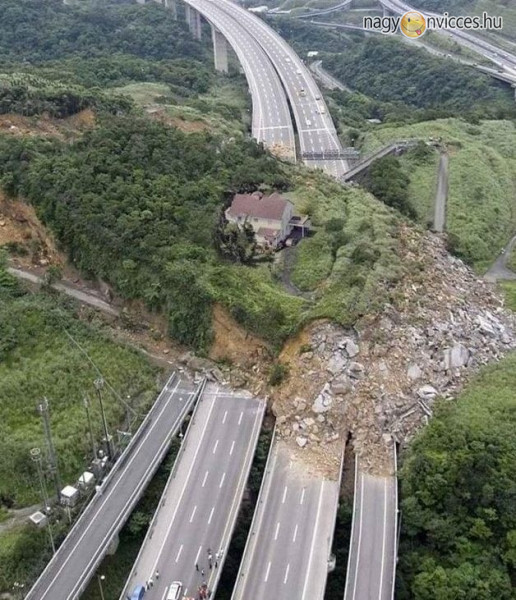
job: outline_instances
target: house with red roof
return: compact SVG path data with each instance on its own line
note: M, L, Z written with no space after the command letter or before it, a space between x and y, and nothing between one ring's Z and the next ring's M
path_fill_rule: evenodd
M275 248L289 236L293 227L291 222L293 214L293 204L276 193L267 196L258 191L251 194L236 194L233 199L231 205L226 209L225 214L227 220L240 226L246 223L252 226L255 233L257 245L267 248Z

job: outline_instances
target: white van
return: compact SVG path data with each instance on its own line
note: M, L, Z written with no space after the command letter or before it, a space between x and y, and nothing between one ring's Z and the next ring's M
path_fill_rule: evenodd
M307 119L306 120L306 126L310 127L312 124L311 120Z
M182 590L182 583L178 581L176 581L171 583L167 596L167 600L179 600Z

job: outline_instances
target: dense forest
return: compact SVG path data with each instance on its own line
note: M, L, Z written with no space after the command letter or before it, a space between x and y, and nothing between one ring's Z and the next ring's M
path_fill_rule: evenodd
M432 56L423 49L410 48L394 39L367 38L360 44L339 55L334 54L325 58L325 65L337 78L341 78L353 89L384 102L399 102L413 109L424 109L426 118L460 115L499 119L516 116L516 111L510 88L487 77L452 61L446 61Z
M2 34L0 38L0 55L3 59L18 62L24 61L34 63L51 60L66 59L76 56L91 58L102 56L108 53L120 53L157 60L186 57L200 59L203 55L202 47L190 36L186 23L180 20L174 20L172 12L157 4L152 3L143 10L134 2L107 3L102 1L66 5L60 0L2 0Z
M467 66L433 56L423 49L409 46L396 38L387 36L377 36L365 38L360 34L352 34L313 27L310 23L284 18L268 20L296 49L303 57L310 49L319 51L318 59L322 59L324 67L353 90L352 92L334 92L330 94L343 109L343 117L346 123L353 125L353 112L357 111L355 115L355 124L366 118L378 118L382 120L407 122L433 119L451 116L459 116L470 119L487 118L512 118L516 116L516 109L511 88Z
M133 103L129 98L124 96L104 93L99 90L91 90L75 85L67 85L48 81L28 75L15 75L0 77L0 114L14 113L29 117L45 113L51 117L60 118L69 117L87 109L114 114L128 113L133 107Z
M514 600L516 577L516 438L514 434L516 425L516 356L512 356L487 369L455 403L443 402L431 422L412 444L403 462L401 473L401 488L402 532L396 597L402 600L494 600Z
M208 47L191 38L184 20L174 20L171 11L156 3L149 3L144 10L133 2L90 2L65 6L61 0L4 0L2 4L2 20L0 24L0 71L16 75L23 72L28 77L37 74L46 80L89 87L120 87L132 81L153 81L165 83L179 96L190 96L207 91L214 78L211 67Z
M228 279L235 277L218 260L213 241L226 193L266 186L283 189L288 183L279 164L252 141L228 142L208 134L188 135L145 118L122 117L104 119L101 127L85 134L83 138L70 145L47 141L0 138L1 183L7 193L28 198L34 203L43 221L53 229L75 265L85 273L106 279L126 298L143 298L151 309L168 311L172 336L199 349L208 347L210 340L211 308L220 291L233 287ZM232 310L239 319L272 338L282 339L288 332L281 306L262 305L264 313L252 314L234 297ZM265 313L269 316L267 329L262 322Z

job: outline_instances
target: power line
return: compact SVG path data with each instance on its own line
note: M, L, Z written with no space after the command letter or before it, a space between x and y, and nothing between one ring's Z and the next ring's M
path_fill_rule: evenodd
M138 414L122 397L111 385L97 366L88 353L70 333L63 326L63 330L67 336L72 342L84 355L97 372L99 376L104 382L108 388L113 394L125 407L129 411L136 417L138 417Z

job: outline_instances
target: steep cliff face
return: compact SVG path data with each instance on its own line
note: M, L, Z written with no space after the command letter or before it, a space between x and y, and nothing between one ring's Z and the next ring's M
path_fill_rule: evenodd
M514 314L505 310L492 285L481 280L461 261L449 255L441 238L429 233L423 234L405 227L400 233L402 259L407 273L394 291L392 304L385 305L379 315L362 318L352 330L346 330L333 323L325 322L312 323L298 337L287 344L280 358L289 366L289 379L277 390L272 392L272 408L277 417L278 431L307 461L332 470L342 451L344 441L349 433L364 468L379 474L390 471L392 440L404 443L431 417L435 401L440 398L452 401L468 380L482 365L497 360L516 347L516 322Z

